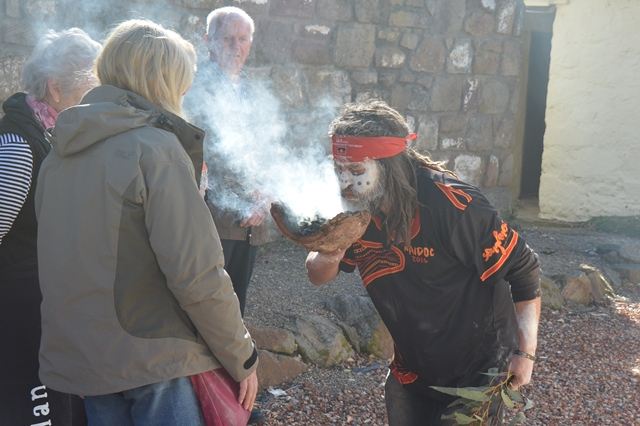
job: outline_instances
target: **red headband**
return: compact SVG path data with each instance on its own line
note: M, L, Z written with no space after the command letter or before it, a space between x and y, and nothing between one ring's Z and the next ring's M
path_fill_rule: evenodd
M392 157L404 151L409 141L416 139L417 135L415 133L411 133L405 137L399 137L385 136L379 137L357 136L350 136L332 135L332 146L333 156L335 160L350 162L360 162L369 159L378 159Z

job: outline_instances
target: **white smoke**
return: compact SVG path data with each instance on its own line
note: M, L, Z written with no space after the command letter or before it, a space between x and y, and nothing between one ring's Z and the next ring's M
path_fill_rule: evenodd
M294 216L330 218L344 210L338 182L334 171L332 159L327 155L328 139L326 133L329 122L311 123L312 129L302 125L293 126L288 123L279 102L265 84L254 81L234 85L212 69L213 65L204 63L199 71L200 75L187 97L186 108L196 123L204 126L209 133L206 139L205 158L209 166L209 184L213 205L237 212L247 217L257 197L268 202L277 201L287 206ZM324 139L310 140L297 145L292 139L304 139L305 135L318 135L318 125L323 127ZM333 103L324 102L325 113L317 114L322 117L332 116L338 106ZM215 170L217 164L223 171Z

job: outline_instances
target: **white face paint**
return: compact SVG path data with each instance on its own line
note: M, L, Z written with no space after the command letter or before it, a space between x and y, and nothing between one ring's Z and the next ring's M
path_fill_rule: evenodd
M374 160L366 160L362 162L349 163L335 162L335 168L343 197L349 200L354 201L370 202L376 200L381 196L383 191L382 182L382 170L379 164Z

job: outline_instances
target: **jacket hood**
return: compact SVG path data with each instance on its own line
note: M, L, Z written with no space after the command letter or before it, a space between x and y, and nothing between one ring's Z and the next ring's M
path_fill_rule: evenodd
M96 143L121 133L137 128L147 126L158 127L176 134L188 154L193 141L202 145L204 132L181 118L163 109L156 106L141 96L129 91L108 85L104 85L93 89L84 96L80 104L63 111L59 115L54 129L49 138L55 152L62 157L69 156L84 150Z
M4 111L5 115L16 115L26 119L33 120L33 113L26 103L26 99L27 93L19 92L12 95L4 101L2 107Z
M8 120L30 132L36 134L42 134L44 129L34 115L33 112L26 102L27 93L18 92L6 99L2 105L5 115L3 119Z

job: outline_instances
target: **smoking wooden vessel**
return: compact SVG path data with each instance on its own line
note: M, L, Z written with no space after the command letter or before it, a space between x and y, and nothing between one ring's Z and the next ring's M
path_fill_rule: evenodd
M279 203L272 203L270 211L275 222L282 234L296 243L302 245L308 250L328 253L347 248L362 236L368 225L372 215L367 211L343 212L330 219L326 219L318 217L310 218L301 218L293 217L287 208Z

